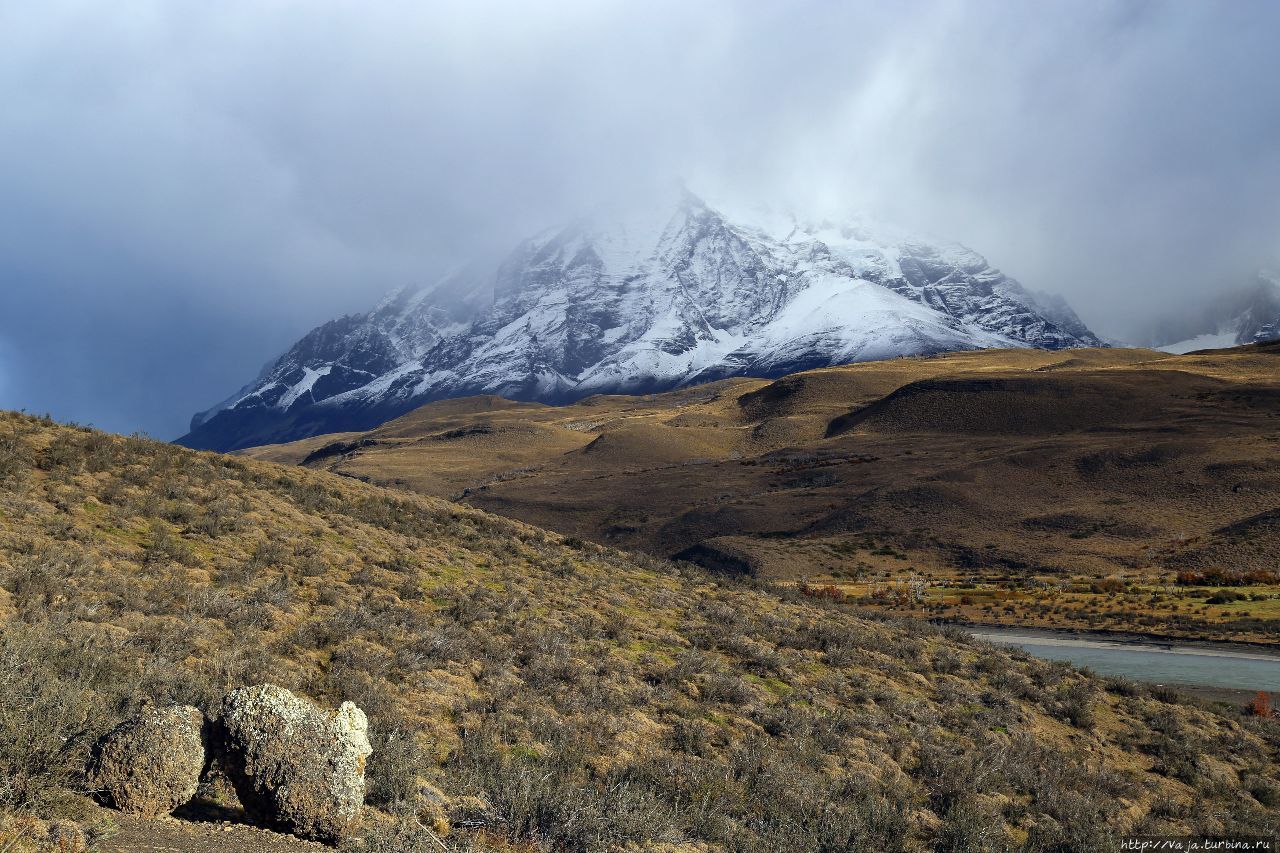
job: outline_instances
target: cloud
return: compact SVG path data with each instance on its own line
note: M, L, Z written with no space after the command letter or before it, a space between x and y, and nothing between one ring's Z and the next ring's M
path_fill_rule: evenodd
M1280 23L1280 7L1262 0L1225 4L928 2L880 3L570 0L553 4L326 0L123 0L114 4L54 0L0 7L0 282L0 331L14 345L9 400L111 428L177 435L189 413L223 397L306 329L400 284L424 281L473 254L492 251L606 197L624 198L674 174L704 186L812 209L872 208L902 223L967 242L1030 286L1063 292L1099 332L1124 336L1154 309L1193 301L1280 245L1279 56L1268 41Z

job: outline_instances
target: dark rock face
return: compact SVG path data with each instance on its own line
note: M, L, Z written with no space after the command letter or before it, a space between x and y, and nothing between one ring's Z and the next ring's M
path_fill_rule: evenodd
M334 320L312 331L235 395L194 418L182 445L222 451L340 431L368 429L433 400L484 394L556 404L599 393L651 393L738 375L774 377L809 368L889 357L985 347L1025 346L1052 349L1102 345L1061 299L1030 292L964 247L929 242L864 226L844 227L742 213L731 217L685 192L649 210L608 211L525 241L490 272L470 271L413 294L397 294L367 314Z
M95 748L89 771L90 784L108 804L122 811L149 817L166 814L190 800L195 794L206 763L203 714L197 709L189 706L146 707L136 716L125 721L102 738Z
M224 698L214 729L214 742L219 760L231 781L246 812L260 822L308 839L338 844L359 826L365 791L364 773L366 760L372 751L367 734L368 724L364 712L348 701L335 711L326 711L282 688L272 685L260 685L233 690Z
M709 540L690 547L674 555L672 559L692 562L710 571L733 576L747 576L754 575L757 568L746 554L729 546Z

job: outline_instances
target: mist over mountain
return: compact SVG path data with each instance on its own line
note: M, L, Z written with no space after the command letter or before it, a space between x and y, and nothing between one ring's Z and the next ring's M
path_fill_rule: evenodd
M1165 309L1193 311L1274 250L1280 230L1280 53L1274 50L1280 7L1270 2L985 4L922 0L899 3L761 2L471 2L347 4L51 0L0 9L0 194L0 405L170 438L186 431L190 413L223 396L316 325L368 307L389 290L432 283L471 258L498 256L523 237L607 199L630 199L675 174L713 195L727 191L784 203L817 219L855 208L977 248L1033 289L1062 294L1097 335L1137 341Z
M426 289L396 292L367 314L343 317L314 329L234 396L193 418L191 432L179 441L190 446L226 450L350 429L367 429L431 400L480 394L560 404L599 393L648 393L734 376L774 377L813 367L977 348L1028 347L1055 349L1101 345L1062 298L1030 292L963 246L929 240L867 221L830 222L757 209L719 210L683 188L647 202L612 205L523 241L499 262L478 262Z
M1187 352L1198 349L1220 348L1253 343L1260 343L1280 338L1280 268L1265 267L1246 279L1243 285L1208 297L1199 305L1174 313L1156 317L1141 343L1174 352Z

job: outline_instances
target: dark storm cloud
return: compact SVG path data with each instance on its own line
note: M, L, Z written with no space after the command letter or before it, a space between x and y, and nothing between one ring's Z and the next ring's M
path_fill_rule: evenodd
M908 225L967 242L1033 287L1059 291L1103 334L1128 335L1147 311L1186 301L1280 245L1279 58L1269 42L1280 23L1280 8L1271 3L913 3L755 2L644 3L194 2L127 0L110 4L52 0L0 9L0 404L169 437L181 432L190 413L228 394L307 328L402 284L426 281L456 262L542 228L606 196L626 196L678 174L701 186L815 210L867 207Z

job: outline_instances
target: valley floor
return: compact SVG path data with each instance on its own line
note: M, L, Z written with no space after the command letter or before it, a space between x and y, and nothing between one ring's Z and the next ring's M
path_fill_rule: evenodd
M453 499L580 538L690 561L714 571L769 579L887 614L1007 626L1135 633L1263 644L1280 640L1280 372L1280 343L1182 355L1145 350L995 350L867 363L805 372L774 381L738 379L645 397L596 397L563 408L515 403L490 397L434 403L376 429L245 451L250 456L318 468L371 482Z

